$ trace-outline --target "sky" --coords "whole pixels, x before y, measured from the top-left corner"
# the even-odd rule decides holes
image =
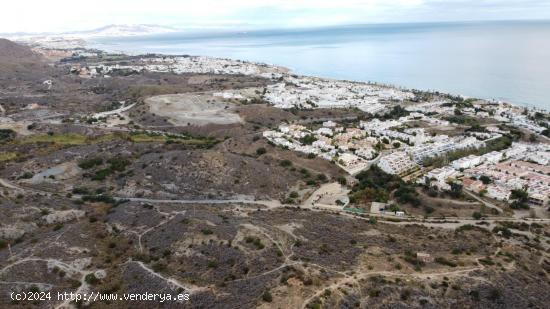
[[[0,20],[0,33],[23,32],[59,32],[88,30],[112,24],[150,24],[170,26],[181,28],[246,28],[250,29],[265,28],[310,27],[351,24],[410,22],[460,21],[477,20],[511,20],[550,19],[550,0],[153,0],[48,0],[7,0],[2,3],[2,16]]]

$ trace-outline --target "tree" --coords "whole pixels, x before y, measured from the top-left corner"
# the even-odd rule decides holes
[[[339,183],[344,186],[347,184],[347,179],[343,176],[339,176],[337,179],[338,183]]]
[[[479,220],[482,218],[482,214],[479,212],[474,212],[472,216],[474,219]]]
[[[315,135],[309,134],[299,139],[300,142],[305,145],[310,145],[318,139],[314,136]]]
[[[510,206],[513,209],[529,209],[528,200],[528,193],[526,190],[522,189],[516,189],[511,191],[511,200],[513,200]]]
[[[484,183],[482,184],[486,184],[486,185],[491,183],[492,181],[493,180],[489,177],[485,175],[483,175],[478,179]]]
[[[283,159],[280,163],[281,166],[285,167],[292,166],[293,163],[290,160],[286,159],[284,161]]]
[[[462,190],[463,186],[460,184],[453,182],[449,184],[451,188],[448,192],[452,197],[458,198],[458,197],[462,196]]]
[[[272,302],[272,296],[270,292],[266,290],[263,294],[262,296],[262,300],[266,302]]]

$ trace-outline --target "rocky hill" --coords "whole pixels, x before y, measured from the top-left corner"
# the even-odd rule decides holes
[[[13,65],[42,63],[44,60],[40,55],[34,52],[28,47],[18,44],[9,40],[0,38],[0,64],[13,66]]]

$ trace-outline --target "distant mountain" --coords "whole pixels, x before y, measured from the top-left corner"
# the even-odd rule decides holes
[[[65,36],[74,36],[83,38],[96,37],[126,36],[130,36],[147,35],[171,32],[177,31],[178,29],[171,27],[155,25],[146,25],[141,24],[137,25],[110,25],[99,28],[92,30],[84,31],[70,32],[59,34]]]
[[[140,36],[173,32],[181,30],[172,27],[156,25],[138,24],[136,25],[110,25],[91,30],[53,33],[55,32],[33,33],[0,33],[0,38],[3,37],[18,42],[34,46],[43,46],[53,48],[73,48],[84,47],[87,45],[87,41],[95,38],[106,37],[117,37]]]
[[[98,37],[109,37],[132,36],[147,35],[172,32],[178,31],[179,29],[172,27],[156,25],[136,24],[138,25],[109,25],[95,29],[82,31],[60,32],[25,33],[17,32],[19,33],[0,33],[0,37],[8,38],[14,40],[24,40],[22,41],[41,39],[61,38],[80,39],[84,39]]]

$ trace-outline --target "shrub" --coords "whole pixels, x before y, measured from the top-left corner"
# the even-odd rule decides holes
[[[98,284],[100,280],[96,277],[94,273],[91,273],[85,276],[85,282],[89,284],[94,285]]]
[[[326,182],[328,179],[326,175],[324,174],[318,174],[317,177],[318,180],[324,182]]]
[[[479,220],[482,218],[482,214],[479,212],[474,212],[472,216],[474,219]]]
[[[206,229],[202,229],[201,232],[205,235],[210,235],[214,233],[209,229],[205,228]]]
[[[435,210],[434,208],[429,206],[425,206],[424,208],[424,212],[425,210],[426,214],[430,214],[434,212]]]
[[[82,195],[86,195],[90,193],[88,189],[87,188],[79,187],[75,187],[74,189],[73,187],[72,193],[75,194]]]
[[[287,159],[283,160],[280,163],[281,166],[286,167],[292,166],[293,163],[289,160],[285,160]]]
[[[270,292],[266,290],[263,294],[262,296],[262,300],[266,302],[272,302],[272,296]]]
[[[210,268],[216,268],[218,267],[218,263],[217,262],[212,260],[213,261],[209,261],[207,265]]]
[[[343,176],[339,176],[337,179],[338,183],[339,183],[344,186],[347,184],[347,179]]]
[[[317,139],[314,135],[310,134],[299,139],[300,142],[305,145],[310,145],[314,142],[318,140]]]
[[[8,141],[12,140],[15,136],[16,135],[14,131],[10,129],[0,129],[0,142],[7,141]]]
[[[101,202],[109,204],[116,204],[116,200],[113,198],[109,196],[105,195],[86,195],[82,197],[82,200],[86,202]]]
[[[81,161],[78,165],[79,167],[83,169],[89,169],[99,165],[103,164],[103,159],[101,158],[91,158]]]
[[[256,150],[256,154],[260,156],[266,153],[267,152],[265,148],[263,147],[261,147]]]
[[[446,259],[447,258],[441,257],[437,257],[436,259],[435,257],[435,262],[436,262],[443,265],[452,267],[456,267],[458,265],[454,262]]]

